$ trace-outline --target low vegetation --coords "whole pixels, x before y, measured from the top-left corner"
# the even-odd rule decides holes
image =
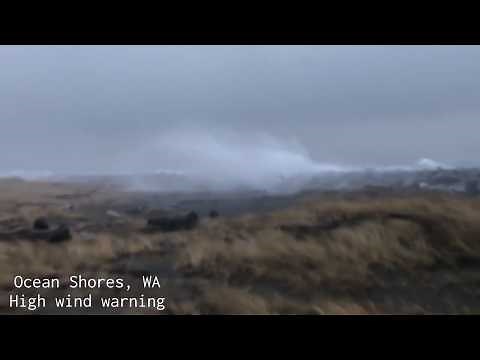
[[[146,221],[140,216],[122,216],[105,223],[78,211],[62,215],[72,223],[72,240],[58,244],[20,239],[0,241],[0,285],[4,303],[15,274],[33,274],[37,277],[55,275],[63,279],[73,273],[104,274],[134,278],[140,273],[152,273],[163,278],[167,295],[167,313],[196,314],[283,314],[476,313],[480,311],[480,199],[436,193],[419,193],[406,196],[388,195],[374,196],[358,193],[349,196],[317,194],[288,208],[262,214],[231,217],[202,217],[196,229],[171,232],[145,232]],[[0,224],[28,222],[24,207],[19,206],[17,213],[2,213]],[[42,212],[43,216],[62,216],[46,205],[36,210],[29,209],[28,216]],[[1,312],[11,311],[2,303]]]

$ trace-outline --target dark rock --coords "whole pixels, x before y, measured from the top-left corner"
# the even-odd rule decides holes
[[[72,238],[70,230],[66,225],[60,225],[58,228],[52,231],[48,239],[49,242],[53,243],[57,243],[69,240]]]
[[[184,230],[190,230],[196,227],[198,223],[199,217],[195,212],[192,211],[185,215],[162,216],[148,219],[147,224],[149,227],[157,229],[166,232]]]
[[[34,230],[47,230],[49,229],[49,225],[47,219],[43,217],[39,217],[41,218],[38,218],[34,221],[33,226]]]
[[[213,211],[210,211],[209,216],[211,218],[215,218],[219,217],[219,213],[215,210],[211,210]]]

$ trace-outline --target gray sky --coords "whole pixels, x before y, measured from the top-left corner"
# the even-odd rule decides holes
[[[189,158],[192,163],[208,159],[210,166],[216,166],[211,155],[231,146],[237,160],[245,149],[249,158],[274,142],[273,147],[297,151],[313,162],[359,166],[409,164],[424,156],[446,163],[480,163],[480,46],[0,46],[0,172],[16,169],[67,172],[141,170],[188,165],[188,153],[210,149],[200,157]],[[272,158],[259,156],[258,167]],[[183,163],[178,160],[183,150]],[[220,160],[227,163],[226,155]]]

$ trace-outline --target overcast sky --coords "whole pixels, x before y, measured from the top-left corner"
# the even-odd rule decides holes
[[[195,151],[200,151],[206,134],[213,134],[223,146],[234,140],[237,158],[242,148],[255,149],[263,142],[252,144],[259,133],[299,149],[315,162],[344,164],[357,166],[409,164],[424,156],[445,163],[480,163],[480,46],[0,46],[0,172],[18,169],[63,172],[106,171],[111,170],[171,167],[175,159],[168,161],[168,146],[148,153],[158,139],[168,138],[171,145],[173,134],[188,134],[173,141],[177,147],[192,148],[184,141],[195,142],[195,133],[202,133]],[[138,166],[132,164],[149,159]]]

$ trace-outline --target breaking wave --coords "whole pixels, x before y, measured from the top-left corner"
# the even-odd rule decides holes
[[[301,145],[294,141],[282,141],[269,135],[259,133],[240,136],[232,132],[206,131],[183,131],[177,130],[164,133],[132,154],[126,162],[140,165],[139,172],[145,172],[153,166],[157,169],[157,173],[187,176],[200,183],[208,184],[218,189],[226,189],[242,186],[259,189],[265,189],[274,186],[286,178],[295,177],[306,177],[327,172],[341,172],[354,170],[340,165],[315,162]]]
[[[303,146],[295,140],[280,139],[264,133],[246,134],[225,131],[181,130],[176,129],[164,132],[134,149],[126,149],[120,160],[107,172],[71,174],[87,177],[94,176],[120,176],[134,189],[165,190],[166,183],[174,188],[182,187],[185,191],[199,185],[205,188],[226,191],[233,189],[244,188],[263,190],[271,190],[288,183],[299,187],[313,177],[331,174],[370,171],[382,172],[432,170],[439,168],[447,169],[451,167],[428,158],[421,158],[415,164],[402,166],[364,167],[319,162],[314,160]],[[30,180],[66,179],[66,174],[56,174],[51,171],[14,170],[0,173],[0,177],[12,177]],[[169,180],[157,183],[150,175]]]

